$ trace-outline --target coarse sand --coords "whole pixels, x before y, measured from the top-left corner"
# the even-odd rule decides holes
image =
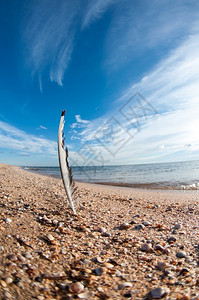
[[[0,164],[0,299],[94,299],[190,299],[194,300],[199,299],[199,191],[173,191],[143,190],[83,183],[76,182],[77,189],[76,196],[77,215],[74,216],[69,207],[61,179],[52,178],[25,171],[17,167]]]

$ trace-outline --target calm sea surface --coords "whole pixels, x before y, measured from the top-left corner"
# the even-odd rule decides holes
[[[137,188],[162,189],[184,189],[199,190],[199,160],[195,161],[179,162],[165,163],[149,164],[127,165],[116,166],[82,167],[73,167],[73,176],[75,180],[87,182],[108,184],[113,185],[133,187]],[[58,167],[25,167],[23,168],[29,171],[56,177],[60,177],[60,171]]]

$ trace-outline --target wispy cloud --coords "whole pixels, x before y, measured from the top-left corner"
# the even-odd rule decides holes
[[[166,50],[170,47],[174,48],[179,45],[189,32],[190,29],[199,16],[199,4],[196,0],[192,2],[193,6],[185,1],[176,1],[172,3],[166,0],[160,1],[152,0],[154,1],[139,1],[136,5],[132,5],[132,1],[126,0],[128,1],[120,1],[119,5],[115,6],[112,20],[107,34],[106,43],[106,56],[105,65],[110,70],[118,69],[127,63],[139,57],[147,52],[146,51],[159,49],[164,46]]]
[[[22,154],[28,154],[26,155],[42,153],[47,155],[56,156],[57,154],[57,143],[53,141],[44,138],[40,138],[36,136],[27,133],[7,123],[0,121],[0,142],[1,148],[10,149],[13,151],[21,151]]]
[[[91,122],[87,120],[83,120],[80,115],[75,115],[76,122],[71,124],[70,128],[73,129],[73,139],[75,139],[74,134],[75,134],[78,132],[74,129],[77,128],[85,128],[86,126],[87,125]]]
[[[199,157],[199,142],[198,135],[199,121],[198,117],[199,105],[198,101],[199,97],[199,78],[198,74],[199,64],[198,52],[199,44],[199,27],[195,26],[185,40],[175,49],[171,51],[165,59],[161,61],[139,81],[123,91],[123,96],[116,101],[117,110],[111,111],[97,119],[93,120],[77,134],[81,139],[81,143],[75,157],[77,157],[81,150],[84,152],[84,163],[88,163],[89,154],[92,158],[91,151],[95,155],[109,161],[109,164],[150,162],[159,161],[184,160]],[[125,119],[121,112],[123,105],[138,91],[141,93],[158,113],[146,118],[138,116],[139,122],[139,130],[136,130],[136,126],[132,126],[133,114],[131,120]],[[106,139],[106,143],[102,144],[103,132],[109,125],[109,134],[112,140]],[[109,121],[113,117],[119,123],[110,125]],[[137,105],[136,100],[131,104],[134,110]],[[126,128],[126,132],[122,132],[122,127]],[[84,150],[87,146],[87,152]]]
[[[33,1],[32,4],[29,8],[29,14],[27,14],[26,19],[23,24],[25,28],[23,38],[27,51],[25,54],[27,59],[27,65],[32,71],[33,75],[38,74],[39,78],[40,91],[42,90],[41,73],[47,70],[49,72],[51,81],[55,81],[60,85],[62,85],[63,75],[68,65],[73,47],[73,41],[76,23],[75,18],[78,12],[77,8],[78,2],[77,0],[71,1],[49,1],[45,0],[37,2]]]
[[[41,124],[39,128],[42,129],[47,130],[47,127],[46,127],[42,125]]]
[[[80,123],[87,124],[90,122],[87,120],[83,120],[80,115],[76,115],[75,117],[77,122]]]
[[[92,1],[88,1],[88,6],[84,16],[83,17],[82,25],[82,29],[84,29],[90,25],[91,23],[100,18],[110,5],[117,1],[111,0],[96,0],[94,1],[90,0]]]
[[[34,0],[29,7],[29,13],[26,14],[26,18],[23,22],[23,42],[26,50],[25,54],[27,67],[31,70],[32,74],[38,76],[39,86],[41,93],[43,89],[42,86],[41,73],[48,71],[51,82],[55,82],[62,87],[63,83],[64,74],[68,66],[72,55],[77,29],[80,28],[83,30],[89,26],[93,22],[101,17],[113,1],[114,0],[97,0],[95,1],[85,0],[83,4],[81,0],[66,1],[62,0],[58,1],[54,0],[50,1],[45,0],[36,2]]]

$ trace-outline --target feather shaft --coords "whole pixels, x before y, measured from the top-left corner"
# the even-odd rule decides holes
[[[72,175],[72,170],[73,169],[69,168],[68,159],[68,151],[67,146],[65,150],[64,145],[64,136],[63,132],[64,126],[64,121],[65,111],[62,111],[59,127],[58,134],[58,149],[59,163],[61,174],[62,179],[67,196],[70,206],[74,214],[76,214],[76,212],[73,201],[73,192],[74,194]]]

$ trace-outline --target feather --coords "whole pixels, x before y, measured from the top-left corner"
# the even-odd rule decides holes
[[[64,186],[69,202],[71,208],[74,214],[76,214],[76,211],[74,206],[73,197],[75,189],[74,187],[74,183],[72,175],[72,169],[73,168],[69,167],[68,160],[68,151],[67,146],[65,149],[64,142],[64,136],[63,132],[64,126],[64,121],[65,111],[62,111],[59,127],[58,136],[58,150],[59,162],[61,174],[62,179]]]

